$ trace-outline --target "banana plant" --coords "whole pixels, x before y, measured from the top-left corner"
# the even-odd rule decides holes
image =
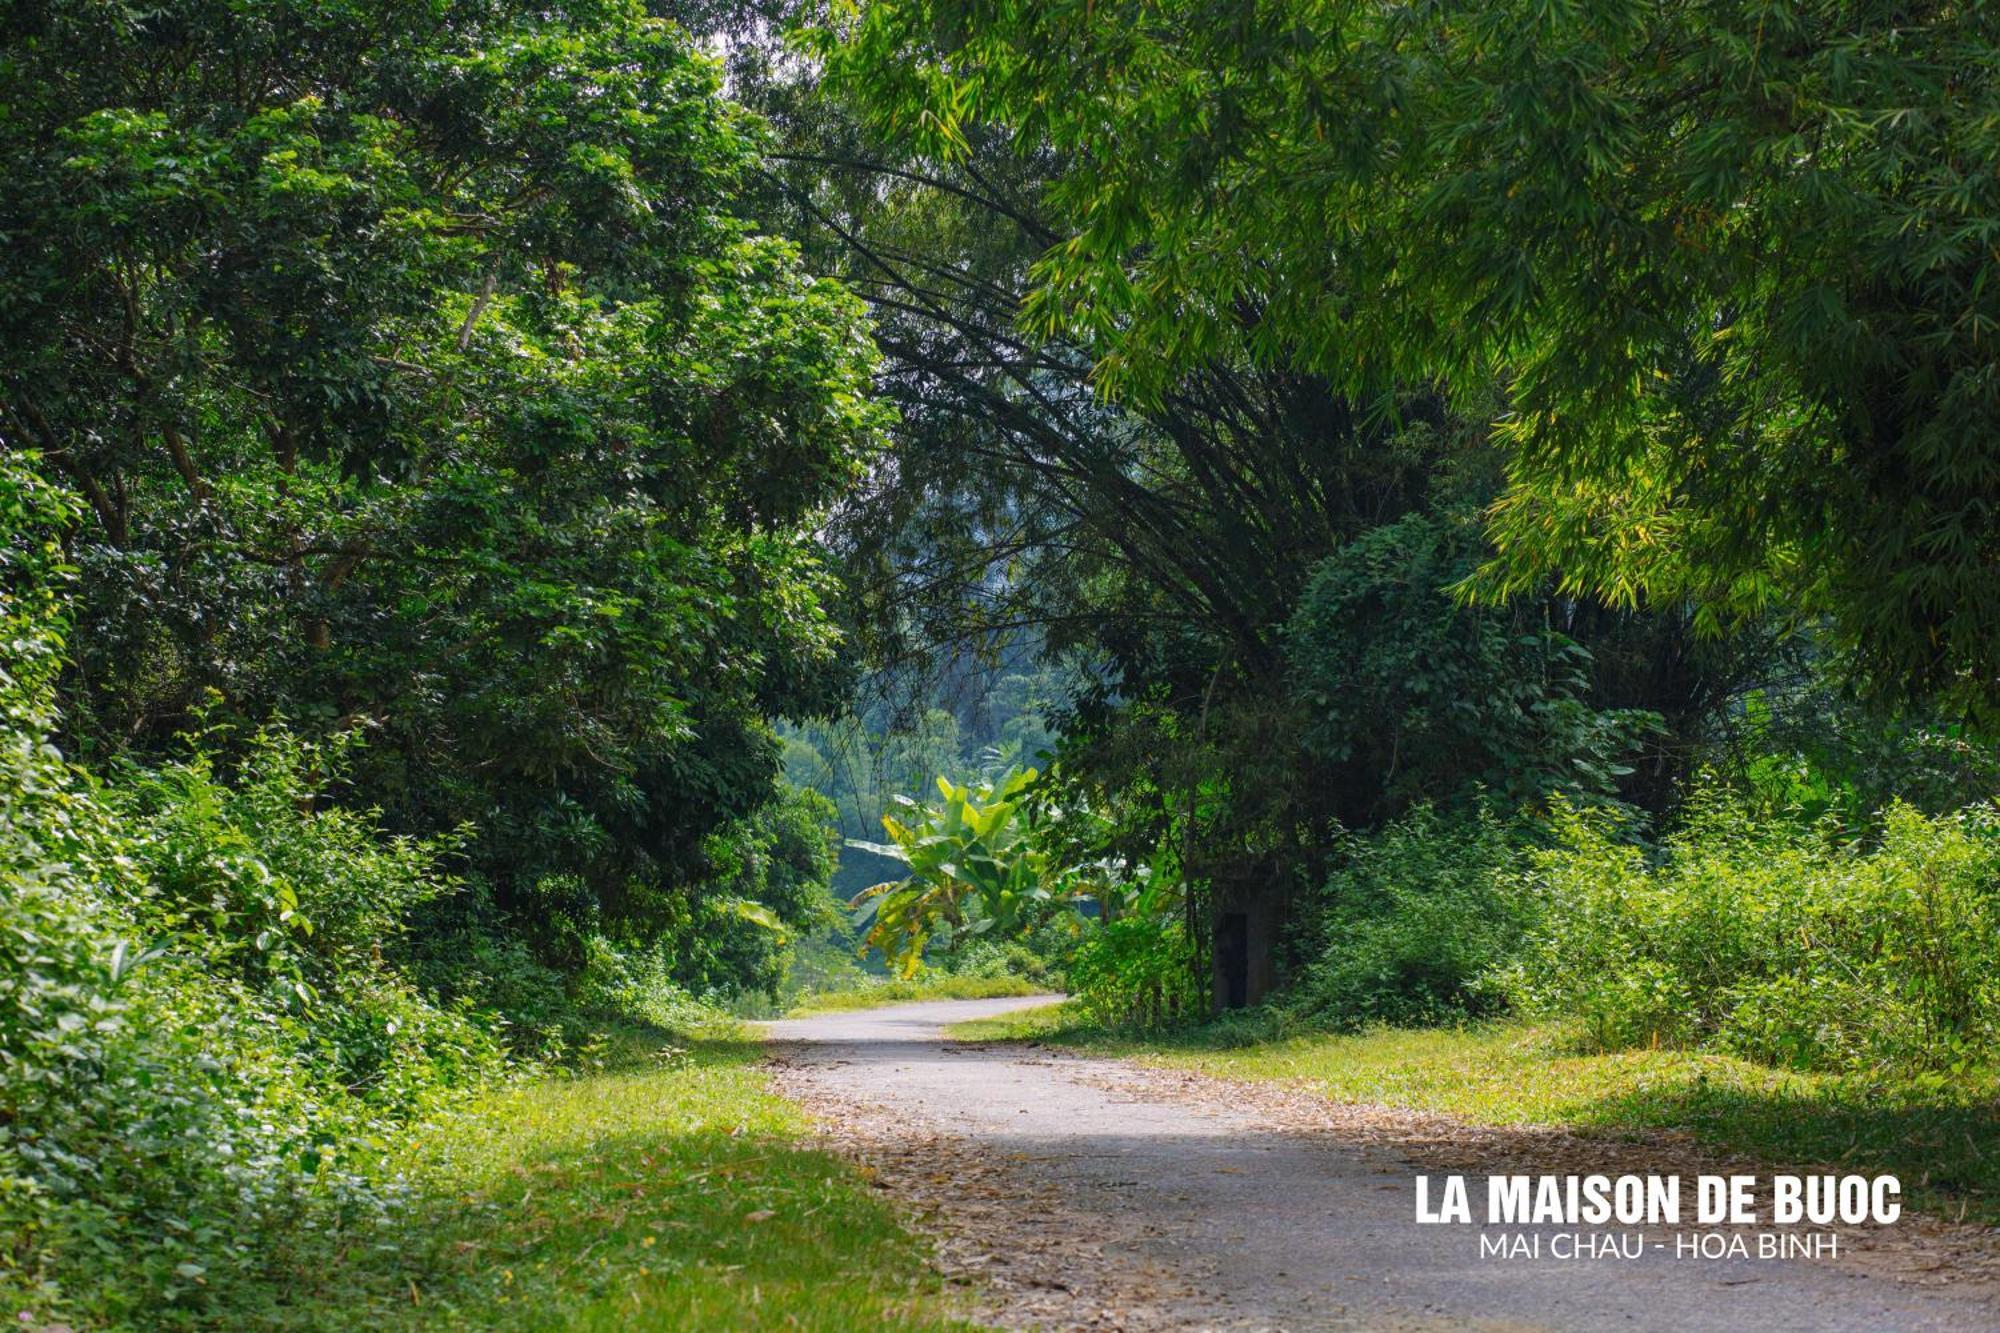
[[[938,777],[939,803],[924,804],[902,795],[895,798],[896,810],[882,819],[889,843],[850,840],[848,845],[905,863],[910,872],[903,879],[876,884],[854,897],[855,925],[866,928],[865,943],[880,948],[893,970],[906,977],[915,973],[928,940],[941,933],[950,939],[1012,929],[1052,898],[1049,857],[1034,844],[1020,797],[1038,773],[1022,768],[981,783],[961,785]]]

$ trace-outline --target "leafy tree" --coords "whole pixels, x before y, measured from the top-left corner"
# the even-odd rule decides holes
[[[1061,870],[1032,836],[1022,795],[1037,776],[1036,769],[1015,770],[973,787],[938,777],[939,802],[930,805],[899,795],[896,811],[881,818],[890,843],[857,842],[862,849],[907,865],[904,879],[877,884],[857,896],[858,922],[868,927],[866,937],[905,977],[914,973],[932,936],[942,935],[951,940],[1023,929],[1060,890]]]
[[[1056,228],[1038,259],[1023,324],[1095,348],[1097,382],[1140,403],[1168,400],[1192,371],[1237,358],[1321,374],[1351,391],[1441,382],[1461,405],[1505,386],[1496,424],[1509,449],[1512,487],[1492,518],[1500,553],[1484,587],[1506,593],[1550,572],[1616,606],[1697,598],[1711,621],[1801,608],[1826,615],[1863,678],[1890,692],[1943,688],[1991,703],[2000,674],[2000,615],[1989,570],[2000,542],[2000,382],[1992,353],[2000,292],[1988,279],[2000,220],[2000,30],[1989,8],[1836,3],[1382,5],[1294,0],[1245,5],[1081,1],[991,6],[952,0],[883,0],[836,11],[820,48],[873,120],[937,159],[971,163],[997,135],[1044,168]]]
[[[748,817],[743,827],[724,829],[712,841],[709,854],[718,868],[703,886],[703,900],[689,932],[670,941],[675,979],[692,991],[761,989],[775,997],[785,979],[793,939],[838,926],[843,915],[829,890],[839,860],[834,808],[820,793],[786,785],[776,798]]]
[[[1753,799],[1809,819],[1828,814],[1855,831],[1878,831],[1884,809],[1901,802],[1930,815],[1943,815],[1989,800],[2000,787],[2000,754],[1979,730],[1939,709],[1914,706],[1891,708],[1841,688],[1824,654],[1808,641],[1792,645],[1785,672],[1773,674],[1761,689],[1749,693],[1716,747],[1715,768]]]
[[[1483,425],[1429,385],[1257,358],[1238,346],[1178,362],[1158,393],[1103,396],[1124,343],[1088,323],[1035,321],[1042,269],[1084,237],[1068,193],[1090,154],[998,117],[968,119],[952,153],[930,151],[919,102],[901,101],[909,68],[882,74],[865,52],[870,9],[851,49],[831,53],[833,86],[817,85],[811,67],[757,60],[755,34],[733,47],[744,84],[785,135],[776,212],[804,237],[812,260],[841,275],[874,307],[885,362],[881,388],[898,405],[893,464],[837,513],[833,528],[855,617],[876,654],[898,662],[929,646],[941,657],[1029,625],[1052,658],[1075,666],[1051,799],[1107,812],[1082,856],[1162,866],[1179,883],[1177,944],[1150,939],[1133,955],[1201,961],[1211,884],[1305,887],[1323,881],[1335,828],[1372,826],[1417,798],[1456,799],[1481,775],[1522,797],[1573,784],[1669,805],[1685,747],[1742,675],[1697,669],[1682,617],[1633,615],[1538,589],[1507,612],[1461,612],[1441,590],[1491,555],[1474,528],[1445,518],[1490,502],[1499,483]],[[1329,569],[1396,565],[1403,538],[1435,528],[1463,538],[1447,556],[1380,569],[1355,606],[1342,605]],[[1676,728],[1627,773],[1637,709],[1657,712]],[[1464,652],[1439,664],[1438,689],[1409,691],[1420,646]],[[1416,765],[1391,759],[1413,735],[1436,740]],[[1316,619],[1301,605],[1317,585],[1331,609]]]
[[[826,505],[856,478],[882,420],[867,396],[873,356],[857,304],[730,212],[764,145],[759,123],[721,98],[718,69],[680,29],[623,0],[545,6],[478,0],[423,6],[181,0],[143,10],[63,0],[11,10],[0,87],[8,127],[0,153],[0,440],[34,447],[88,502],[66,544],[81,574],[66,725],[84,753],[163,746],[210,689],[237,715],[365,736],[351,787],[412,833],[475,824],[474,868],[505,910],[579,928],[643,933],[676,916],[676,896],[712,870],[708,839],[769,796],[778,760],[767,715],[829,707],[845,684],[813,532]],[[565,876],[575,889],[554,912],[536,888]]]
[[[1366,532],[1321,563],[1286,628],[1292,685],[1305,721],[1301,747],[1320,767],[1320,782],[1345,795],[1338,811],[1351,826],[1369,825],[1422,799],[1468,798],[1479,788],[1512,804],[1539,803],[1558,790],[1585,799],[1614,799],[1658,716],[1641,709],[1596,707],[1593,653],[1563,629],[1562,607],[1523,599],[1513,608],[1460,608],[1446,591],[1487,554],[1475,509],[1416,512]]]

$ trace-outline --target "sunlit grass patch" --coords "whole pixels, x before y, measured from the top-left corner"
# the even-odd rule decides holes
[[[1033,995],[1046,988],[1020,978],[938,975],[910,980],[886,978],[853,988],[802,996],[789,1012],[791,1016],[861,1009],[896,1003],[954,999],[976,999]]]
[[[799,1145],[805,1122],[796,1107],[771,1093],[755,1065],[761,1047],[739,1038],[712,1038],[682,1045],[626,1037],[603,1072],[537,1081],[491,1097],[410,1155],[413,1202],[400,1233],[304,1274],[281,1315],[298,1324],[380,1325],[623,1328],[941,1329],[965,1327],[917,1242],[849,1164]]]
[[[967,1041],[1024,1041],[1047,1040],[1079,1044],[1090,1042],[1104,1043],[1109,1039],[1100,1030],[1090,1026],[1078,1017],[1073,1005],[1057,1001],[1045,1006],[1023,1009],[986,1018],[968,1020],[949,1025],[945,1030],[948,1039]]]

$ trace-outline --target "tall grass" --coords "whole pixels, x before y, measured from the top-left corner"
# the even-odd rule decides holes
[[[1884,810],[1877,835],[1856,840],[1827,825],[1803,827],[1758,817],[1733,802],[1710,798],[1653,859],[1617,839],[1601,819],[1564,815],[1556,846],[1536,853],[1524,887],[1532,896],[1532,925],[1517,956],[1497,973],[1498,986],[1517,1011],[1533,1017],[1575,1019],[1600,1050],[1659,1045],[1710,1048],[1789,1068],[1832,1070],[1965,1070],[1992,1065],[2000,1029],[2000,820],[1988,806],[1932,818],[1900,804]]]

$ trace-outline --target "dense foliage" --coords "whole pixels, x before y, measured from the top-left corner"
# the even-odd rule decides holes
[[[938,159],[972,161],[995,132],[1041,162],[1057,227],[1041,249],[1023,323],[1096,346],[1102,382],[1142,400],[1171,396],[1189,371],[1238,358],[1326,375],[1352,390],[1444,382],[1460,401],[1478,401],[1497,380],[1513,485],[1493,524],[1504,551],[1493,585],[1513,589],[1549,571],[1615,602],[1696,597],[1713,613],[1828,612],[1871,682],[1891,692],[1950,685],[1990,702],[2000,661],[2000,623],[1990,593],[1999,386],[1990,346],[2000,296],[1986,279],[2000,213],[1997,18],[1983,5],[1922,11],[1869,3],[1375,5],[1352,3],[964,3],[959,0],[882,0],[838,9],[820,47],[872,117]]]
[[[1656,864],[1587,818],[1564,819],[1559,845],[1536,856],[1531,888],[1537,922],[1501,984],[1524,1012],[1578,1017],[1592,1041],[1607,1048],[1644,1044],[1709,1045],[1758,1060],[1810,1068],[1945,1069],[1984,1062],[2000,1023],[2000,992],[1991,973],[1991,950],[2000,933],[2000,847],[1990,806],[1930,819],[1903,805],[1885,811],[1878,841],[1855,842],[1833,827],[1800,827],[1726,801],[1710,801],[1665,845]]]
[[[1377,1023],[1417,1024],[1459,1021],[1500,1011],[1505,1002],[1492,983],[1492,970],[1514,959],[1526,927],[1536,920],[1532,896],[1522,891],[1523,829],[1508,826],[1487,806],[1452,818],[1423,806],[1371,837],[1350,837],[1338,868],[1307,902],[1290,942],[1297,955],[1298,980],[1285,1001],[1292,1011],[1338,1029]]]
[[[1415,512],[1360,534],[1317,566],[1285,628],[1290,686],[1302,705],[1302,748],[1322,784],[1374,794],[1375,807],[1351,805],[1341,812],[1358,823],[1422,800],[1462,794],[1474,783],[1511,802],[1531,801],[1554,789],[1596,799],[1614,799],[1635,755],[1661,719],[1646,710],[1593,707],[1593,656],[1586,646],[1557,626],[1578,628],[1572,608],[1523,602],[1508,613],[1453,607],[1448,591],[1485,552],[1473,511]]]
[[[6,623],[16,651],[0,681],[6,704],[0,761],[0,852],[7,890],[0,902],[0,1168],[0,1290],[31,1305],[81,1309],[115,1321],[198,1316],[228,1300],[232,1285],[324,1243],[386,1205],[372,1166],[391,1136],[497,1073],[501,1047],[492,1024],[426,998],[400,966],[408,910],[455,889],[440,863],[450,844],[381,836],[370,817],[315,807],[319,781],[337,771],[340,757],[275,732],[256,736],[226,782],[202,753],[100,782],[68,764],[48,742],[65,566],[52,539],[64,497],[15,461],[0,470]]]
[[[1262,884],[1281,898],[1325,880],[1341,831],[1371,828],[1419,802],[1464,803],[1482,781],[1511,800],[1538,801],[1550,792],[1669,810],[1683,774],[1769,646],[1765,635],[1724,646],[1698,641],[1690,611],[1628,612],[1537,584],[1505,607],[1463,608],[1448,590],[1493,556],[1478,515],[1505,488],[1504,456],[1482,425],[1490,392],[1457,403],[1426,381],[1368,380],[1224,351],[1180,365],[1162,393],[1105,395],[1121,344],[1099,328],[1034,321],[1040,266],[1083,241],[1068,195],[1077,156],[997,117],[965,120],[963,142],[938,155],[904,80],[924,59],[877,77],[871,24],[895,22],[892,6],[873,6],[825,52],[828,69],[775,54],[753,24],[731,27],[732,77],[783,136],[768,210],[802,235],[807,259],[844,279],[870,304],[884,358],[877,388],[898,407],[892,460],[841,507],[830,530],[861,642],[900,671],[1008,651],[1024,630],[1067,679],[1056,753],[1035,800],[1092,817],[1062,832],[1064,862],[1158,866],[1157,931],[1133,956],[1178,959],[1176,994],[1204,993],[1213,904]],[[876,747],[875,784],[937,750],[928,719],[908,747]],[[940,761],[901,785],[921,797],[934,773],[966,773]],[[794,748],[798,775],[818,771],[814,756]]]
[[[4,894],[0,894],[0,1282],[21,1307],[119,1321],[248,1317],[238,1296],[395,1204],[384,1146],[500,1070],[503,1052],[552,1054],[587,1038],[590,1014],[674,1019],[689,993],[777,988],[792,935],[827,922],[834,843],[823,802],[780,786],[774,716],[835,708],[848,682],[816,528],[880,443],[870,341],[856,303],[734,210],[767,142],[758,121],[722,97],[719,68],[683,30],[630,5],[189,3],[145,9],[67,2],[9,10],[0,62],[0,448],[5,588]]]
[[[543,932],[542,952],[573,965],[593,931],[642,940],[686,916],[688,885],[715,871],[709,839],[769,796],[778,759],[767,716],[832,706],[844,680],[811,526],[856,474],[880,418],[867,396],[871,349],[853,301],[729,212],[761,146],[758,125],[719,96],[719,72],[683,32],[628,3],[351,8],[272,1],[248,7],[191,2],[151,11],[68,3],[18,12],[0,80],[6,119],[0,272],[0,419],[12,447],[33,446],[89,503],[67,546],[80,569],[64,732],[80,754],[160,750],[215,690],[228,716],[370,735],[348,775],[352,793],[416,835],[472,824],[471,863],[496,909]]]

